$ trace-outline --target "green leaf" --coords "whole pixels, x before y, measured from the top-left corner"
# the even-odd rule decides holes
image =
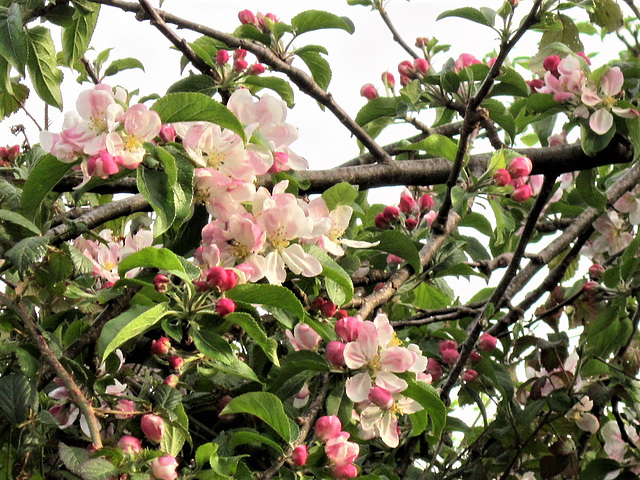
[[[22,240],[5,253],[5,257],[16,267],[21,276],[31,267],[35,266],[46,253],[48,244],[48,238],[40,236],[36,236],[34,237],[29,237]]]
[[[264,444],[276,450],[280,454],[284,453],[282,447],[277,443],[271,439],[252,430],[243,430],[239,431],[236,431],[231,437],[229,441],[229,448],[232,450],[241,445],[250,444]]]
[[[446,11],[442,13],[438,16],[436,20],[438,20],[449,17],[457,17],[462,18],[487,26],[492,27],[493,23],[483,13],[483,12],[475,8],[469,7],[464,7]]]
[[[247,24],[245,25],[240,25],[234,32],[234,36],[242,38],[254,40],[267,46],[271,45],[271,36],[262,32],[257,28],[253,25]]]
[[[589,12],[590,20],[597,25],[601,26],[608,32],[616,31],[624,25],[623,13],[620,7],[615,0],[593,0],[593,11]]]
[[[425,410],[431,419],[433,431],[436,438],[440,437],[445,426],[447,413],[445,404],[440,399],[438,392],[430,385],[424,382],[410,379],[408,388],[401,393],[406,396],[418,402]]]
[[[151,170],[141,165],[137,168],[137,184],[140,192],[150,204],[156,213],[157,217],[154,223],[154,237],[159,236],[171,227],[176,217],[174,193],[169,187],[169,179],[167,173],[157,170]]]
[[[485,235],[490,237],[493,233],[493,228],[490,222],[485,215],[483,215],[477,212],[471,212],[463,217],[460,223],[460,226],[470,227]]]
[[[356,199],[358,195],[358,191],[354,186],[347,182],[341,182],[329,188],[322,193],[322,197],[329,211],[333,210],[340,205],[351,205]]]
[[[90,455],[89,451],[84,448],[70,447],[61,442],[58,445],[58,450],[60,459],[68,470],[75,474],[79,474],[79,468],[83,463],[89,459]]]
[[[293,441],[292,434],[288,418],[284,410],[282,403],[279,398],[272,394],[267,392],[250,392],[242,395],[233,399],[224,409],[220,415],[239,413],[244,413],[254,415],[262,420],[266,423],[287,442]]]
[[[502,74],[495,80],[499,82],[494,88],[491,96],[499,94],[501,89],[508,95],[521,96],[529,96],[529,88],[524,79],[515,69],[503,66],[501,69]],[[513,87],[507,93],[504,87],[507,86]]]
[[[588,463],[580,474],[580,480],[600,480],[606,477],[610,473],[620,469],[621,465],[617,461],[606,458],[599,458]]]
[[[110,462],[104,458],[99,458],[93,458],[86,461],[78,467],[78,473],[82,478],[84,480],[107,480],[113,477],[119,470]]]
[[[288,81],[277,77],[261,76],[249,75],[243,79],[244,84],[250,87],[255,87],[250,90],[256,92],[263,88],[267,88],[276,92],[286,103],[289,108],[294,107],[294,93],[292,88]]]
[[[5,88],[0,88],[0,119],[7,117],[19,110],[29,95],[29,89],[24,85],[11,81],[8,76]]]
[[[164,421],[164,433],[161,440],[160,445],[161,450],[175,457],[178,456],[186,440],[189,439],[189,420],[182,403],[179,403],[176,408],[173,409],[173,413],[176,414],[177,420],[173,422]]]
[[[334,14],[318,10],[307,10],[298,14],[291,19],[291,25],[298,35],[310,31],[322,29],[342,29],[351,34],[355,32],[355,27],[352,21],[346,17],[340,17]]]
[[[48,29],[41,26],[37,26],[28,30],[29,51],[27,65],[30,77],[36,92],[46,103],[62,110],[62,96],[60,87],[63,77],[62,72],[56,67],[57,63],[56,57],[55,48]]]
[[[75,9],[71,23],[62,31],[62,51],[64,64],[70,66],[83,57],[88,47],[97,22],[100,5],[92,4],[86,4],[90,12],[86,12],[81,9]]]
[[[0,14],[0,54],[24,76],[28,55],[28,48],[27,37],[24,30],[21,9],[20,5],[16,2],[11,4],[6,14]]]
[[[326,360],[316,352],[300,350],[300,351],[292,352],[282,358],[281,367],[272,369],[267,382],[269,390],[277,393],[283,386],[286,382],[299,373],[307,371],[316,372],[326,372],[330,370]]]
[[[337,305],[342,305],[348,302],[353,298],[354,290],[353,284],[350,275],[323,250],[315,245],[305,245],[303,249],[318,259],[322,265],[323,269],[321,275],[325,277],[325,283],[330,299]]]
[[[106,69],[104,73],[104,77],[114,75],[122,71],[130,69],[140,69],[145,72],[144,66],[139,60],[135,58],[127,57],[128,58],[118,59],[114,60]]]
[[[227,365],[231,365],[236,357],[230,344],[224,338],[212,331],[203,329],[198,330],[193,328],[189,331],[196,347],[201,353],[212,359],[217,360]]]
[[[323,58],[319,53],[312,51],[295,51],[296,55],[307,65],[315,82],[324,90],[326,90],[331,80],[332,75],[330,66],[326,59]]]
[[[555,17],[562,27],[556,30],[549,30],[545,31],[540,42],[540,48],[544,48],[546,46],[555,42],[559,42],[565,44],[574,52],[580,52],[584,51],[584,46],[580,40],[578,29],[573,20],[569,17],[563,14],[556,14]]]
[[[28,400],[31,396],[31,387],[26,377],[18,374],[11,374],[0,377],[0,410],[2,417],[14,425],[18,425],[26,420],[29,414],[29,404]]]
[[[360,110],[356,116],[355,120],[361,127],[381,117],[389,116],[390,117],[394,117],[397,115],[397,111],[400,101],[399,97],[390,98],[384,97],[379,97],[367,102]]]
[[[163,123],[169,123],[193,121],[207,121],[228,129],[236,133],[246,142],[246,138],[243,126],[234,114],[225,106],[206,95],[194,92],[182,92],[178,93],[171,93],[158,100],[151,108],[159,114]]]
[[[246,379],[260,383],[263,383],[251,368],[246,363],[242,361],[237,358],[234,358],[233,362],[228,365],[221,362],[214,361],[212,365],[216,370],[227,375],[231,375]]]
[[[451,161],[455,161],[458,148],[457,143],[447,137],[442,135],[435,134],[415,143],[407,146],[399,147],[403,150],[420,151],[426,151],[427,154],[445,158]]]
[[[224,317],[225,321],[231,322],[236,324],[243,328],[247,335],[252,338],[261,349],[262,349],[269,360],[277,366],[279,366],[279,360],[277,352],[278,343],[273,338],[268,338],[263,326],[262,327],[249,313],[233,312]]]
[[[582,123],[581,128],[581,145],[585,154],[589,156],[594,156],[599,152],[605,149],[609,144],[616,132],[616,128],[615,123],[605,134],[601,135],[594,133],[588,125]]]
[[[0,222],[8,222],[22,227],[27,230],[36,235],[41,235],[40,229],[34,224],[23,216],[15,212],[7,210],[1,209],[0,212]]]
[[[200,275],[196,268],[190,271],[185,270],[185,265],[178,256],[169,250],[164,248],[146,247],[128,256],[120,262],[118,268],[119,276],[124,277],[127,272],[132,269],[142,267],[147,267],[160,269],[177,276],[187,282],[192,282],[190,281]]]
[[[138,307],[134,307],[129,311],[109,321],[104,327],[99,340],[99,354],[100,362],[104,361],[108,355],[128,341],[144,333],[155,325],[160,322],[164,314],[168,309],[167,304],[161,303],[149,309]],[[126,321],[121,318],[126,315]]]
[[[418,287],[413,290],[412,294],[413,298],[412,302],[416,307],[427,310],[442,309],[451,305],[451,299],[445,294],[436,288],[422,281]]]
[[[279,285],[257,284],[241,284],[226,292],[226,296],[232,300],[269,307],[276,307],[287,311],[293,314],[300,320],[304,318],[305,312],[300,300],[288,289]]]
[[[34,219],[45,197],[51,192],[53,188],[65,175],[70,170],[70,165],[61,162],[51,154],[47,154],[39,159],[38,163],[32,169],[24,185],[22,195],[22,211],[25,217],[30,219]]]
[[[594,168],[589,170],[584,170],[580,172],[576,180],[575,186],[580,198],[588,205],[602,211],[607,207],[607,198],[606,194],[598,189],[595,183],[598,175]]]
[[[191,75],[176,82],[168,88],[167,93],[191,92],[195,92],[210,96],[216,93],[218,89],[216,82],[211,76],[202,74]]]
[[[375,248],[398,256],[402,258],[410,264],[416,273],[419,273],[422,269],[419,251],[414,241],[401,232],[393,230],[387,230],[376,235],[375,238],[379,243]]]
[[[495,99],[487,99],[482,102],[482,106],[486,108],[489,112],[491,119],[500,125],[511,138],[515,138],[516,128],[515,121],[509,110],[506,109],[503,103]]]

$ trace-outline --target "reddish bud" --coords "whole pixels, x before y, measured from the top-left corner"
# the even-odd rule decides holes
[[[589,273],[590,279],[596,281],[600,281],[602,278],[605,271],[605,269],[602,265],[598,264],[593,264],[589,269]]]
[[[407,218],[405,222],[405,226],[408,231],[412,231],[417,227],[418,223],[418,222],[416,219],[412,218]]]
[[[179,370],[183,367],[184,363],[184,362],[183,358],[177,355],[173,355],[168,358],[168,362],[171,369],[178,371]]]
[[[164,433],[164,423],[163,419],[159,416],[154,414],[145,414],[141,419],[141,428],[147,439],[152,443],[158,443],[162,440]]]
[[[583,291],[590,295],[592,295],[596,293],[600,288],[600,286],[597,282],[593,281],[588,281],[583,285],[582,290]]]
[[[411,77],[414,75],[415,71],[414,66],[411,61],[405,60],[398,65],[398,72],[399,72],[401,76]]]
[[[176,132],[174,127],[170,125],[166,124],[165,124],[161,126],[160,131],[158,135],[160,139],[164,142],[174,142],[176,137]]]
[[[134,455],[138,454],[142,452],[142,445],[140,439],[129,435],[125,435],[118,441],[117,445],[125,454],[130,455]]]
[[[544,87],[545,84],[543,79],[535,79],[527,81],[526,82],[531,89],[531,90],[535,91],[540,88]]]
[[[478,348],[482,351],[491,351],[495,349],[497,342],[497,338],[485,332],[480,337],[478,344]]]
[[[517,202],[523,202],[531,197],[532,193],[531,187],[527,184],[518,187],[514,189],[514,191],[511,195],[512,199]]]
[[[358,337],[358,332],[361,325],[362,321],[356,317],[348,316],[337,321],[334,328],[337,335],[345,341],[348,342],[355,341]]]
[[[341,367],[345,366],[344,351],[346,344],[342,342],[338,341],[330,341],[326,347],[326,358],[328,362],[332,365],[336,367]]]
[[[591,61],[589,57],[584,53],[586,52],[578,52],[575,54],[581,57],[586,61],[587,65],[591,65]]]
[[[368,100],[372,100],[378,97],[379,96],[377,91],[375,87],[370,83],[369,83],[362,86],[360,91],[360,95]]]
[[[375,386],[370,389],[369,393],[368,398],[371,402],[379,407],[384,410],[388,410],[392,408],[394,404],[394,400],[392,395],[389,391],[382,387],[378,386]]]
[[[419,48],[423,48],[429,43],[429,39],[426,37],[417,37],[415,45]]]
[[[350,464],[338,465],[333,465],[331,468],[332,475],[338,480],[349,480],[355,478],[358,474],[357,468],[354,464],[348,463]]]
[[[458,346],[456,342],[452,340],[445,340],[439,343],[439,352],[442,354],[443,351],[451,349],[457,350]]]
[[[249,63],[245,60],[243,59],[239,59],[234,61],[233,67],[234,71],[238,72],[238,73],[242,72],[247,68],[248,64]]]
[[[326,301],[324,298],[320,297],[316,297],[312,303],[311,304],[312,309],[316,310],[320,310],[320,309],[325,302]]]
[[[229,52],[227,50],[221,49],[217,51],[216,58],[216,63],[219,65],[226,65],[230,58]]]
[[[418,202],[420,207],[421,212],[425,212],[430,210],[434,207],[434,202],[433,198],[430,194],[426,193],[420,197],[420,198]]]
[[[252,75],[260,75],[265,72],[265,67],[261,63],[257,63],[252,65],[249,67],[248,73]]]
[[[237,274],[234,270],[216,266],[211,268],[207,272],[207,282],[211,287],[216,287],[223,292],[229,290],[237,285],[239,279]]]
[[[552,55],[547,57],[543,61],[543,68],[547,71],[551,72],[554,76],[558,76],[558,67],[562,59],[557,55]]]
[[[348,316],[348,312],[344,309],[340,309],[335,312],[334,317],[335,318],[339,320]]]
[[[238,18],[241,23],[245,25],[247,24],[254,25],[254,27],[257,23],[256,18],[252,11],[251,11],[247,9],[240,11],[238,14]]]
[[[455,364],[458,360],[460,355],[458,351],[454,349],[448,349],[441,352],[441,354],[443,362],[449,365],[451,365]]]
[[[417,204],[415,200],[411,195],[405,193],[401,195],[400,201],[398,206],[400,211],[406,215],[410,214],[415,208],[416,208]]]
[[[12,162],[19,156],[20,152],[20,147],[18,144],[6,149],[6,154],[1,156],[6,157],[8,161]]]
[[[209,290],[209,285],[206,281],[194,280],[193,282],[194,286],[198,292],[205,292]]]
[[[381,77],[383,84],[389,88],[394,88],[395,86],[395,80],[394,75],[387,71],[382,73]]]
[[[437,359],[433,358],[428,358],[426,371],[432,376],[434,382],[438,381],[442,377],[443,373],[441,364],[439,363]]]
[[[462,381],[468,383],[472,382],[476,380],[478,376],[478,373],[474,370],[470,369],[466,369],[462,376]]]
[[[275,23],[278,23],[279,21],[279,20],[275,14],[271,13],[267,13],[264,17],[270,20]]]
[[[233,300],[226,298],[222,298],[218,300],[218,301],[215,307],[216,312],[221,316],[224,317],[230,313],[234,312],[236,308],[235,302]]]
[[[169,278],[162,274],[159,274],[155,276],[153,281],[155,288],[159,293],[163,293],[167,291],[169,286],[170,282]]]
[[[469,359],[471,363],[476,363],[482,360],[482,355],[475,351],[472,351],[469,356]]]
[[[380,229],[387,229],[389,226],[389,220],[385,217],[383,213],[378,213],[380,214],[377,214],[374,220],[375,226]]]
[[[422,74],[427,74],[430,68],[430,65],[428,61],[422,58],[419,58],[414,60],[414,67],[416,71]]]
[[[392,254],[388,254],[386,260],[389,265],[397,265],[395,266],[402,264],[404,261],[404,259],[396,255]]]
[[[176,470],[179,465],[177,461],[174,457],[170,455],[166,455],[155,459],[151,462],[151,466],[154,478],[158,480],[174,480],[178,478]]]
[[[390,222],[394,221],[398,219],[400,215],[400,211],[398,207],[392,206],[388,206],[386,207],[385,207],[382,213],[385,218]]]
[[[328,300],[321,305],[320,310],[321,314],[326,317],[333,317],[337,309],[336,305],[332,302],[332,301]]]
[[[171,387],[171,388],[175,388],[178,384],[179,382],[179,378],[178,376],[174,374],[170,374],[164,379],[163,384],[163,385],[167,385]]]
[[[501,187],[504,186],[509,185],[512,179],[509,173],[506,169],[498,169],[494,174],[493,178],[496,185]]]
[[[331,416],[325,416],[321,417],[316,421],[315,426],[315,434],[322,442],[326,442],[330,439],[336,436],[341,432],[342,428],[342,424],[338,417],[333,415]]]
[[[247,54],[247,50],[240,48],[239,48],[235,50],[233,54],[233,59],[236,60],[243,60],[245,59]]]
[[[308,457],[308,450],[306,445],[299,445],[293,450],[292,455],[292,461],[295,467],[299,467],[305,465],[307,461]]]
[[[520,0],[507,0],[509,4],[513,7],[515,7],[519,4]]]
[[[165,337],[161,337],[157,340],[152,340],[151,349],[151,353],[160,356],[165,356],[169,351],[171,347],[171,342],[169,338]]]
[[[411,78],[405,75],[401,75],[400,78],[400,82],[402,86],[406,86],[412,82]]]
[[[508,167],[508,171],[512,178],[513,179],[517,179],[525,177],[530,175],[533,167],[531,160],[527,157],[521,156],[513,159],[510,163]]]

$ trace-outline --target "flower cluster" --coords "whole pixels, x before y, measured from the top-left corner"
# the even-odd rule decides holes
[[[416,200],[412,194],[406,191],[401,194],[400,201],[397,206],[388,206],[380,213],[376,215],[374,221],[377,228],[384,229],[403,227],[407,232],[411,232],[420,227],[429,227],[437,216],[437,212],[433,210],[434,204],[434,198],[428,193],[423,194]]]
[[[339,418],[335,416],[324,416],[317,420],[315,426],[315,434],[317,439],[324,444],[325,452],[331,464],[331,471],[334,477],[338,479],[350,479],[356,477],[358,473],[357,467],[353,463],[357,458],[359,454],[359,445],[353,442],[348,441],[350,434],[342,429],[342,424]]]

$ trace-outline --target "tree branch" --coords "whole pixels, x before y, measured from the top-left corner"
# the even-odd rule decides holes
[[[91,79],[94,84],[97,85],[101,82],[96,72],[93,67],[84,55],[80,60],[81,62],[84,66],[87,74]]]
[[[382,19],[389,30],[393,36],[393,40],[401,46],[411,57],[415,59],[419,58],[419,56],[403,39],[393,24],[389,16],[385,10],[383,5],[381,3],[377,9]]]
[[[639,20],[640,20],[640,12],[638,8],[635,5],[633,1],[634,0],[624,0],[624,1],[630,8]]]

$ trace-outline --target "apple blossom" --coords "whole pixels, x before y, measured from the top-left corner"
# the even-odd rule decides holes
[[[336,367],[341,367],[345,366],[344,353],[345,343],[338,341],[330,341],[326,347],[326,358],[328,362],[332,365]]]
[[[497,338],[486,332],[484,332],[480,337],[478,341],[478,348],[483,351],[491,351],[495,349],[497,342]]]
[[[234,312],[236,308],[236,304],[231,299],[225,298],[220,298],[216,304],[215,309],[218,314],[223,317],[229,314]]]
[[[148,440],[153,443],[159,443],[162,439],[164,435],[164,420],[160,416],[153,414],[147,414],[141,417],[140,425],[143,432]]]
[[[369,83],[364,85],[363,85],[360,90],[360,95],[368,100],[372,100],[378,97],[379,96],[377,91],[373,85]]]
[[[165,356],[169,351],[171,347],[171,340],[167,337],[161,337],[156,340],[152,340],[151,349],[151,353],[160,356]]]
[[[303,350],[314,350],[322,339],[308,324],[299,323],[294,327],[293,334],[290,329],[285,331],[286,335],[291,344],[296,351]]]
[[[316,437],[322,442],[326,442],[332,438],[336,437],[340,433],[342,429],[342,424],[338,417],[333,415],[331,416],[325,416],[321,417],[316,420],[314,432]]]
[[[151,466],[153,473],[154,477],[158,480],[174,480],[178,478],[178,474],[176,470],[178,466],[178,463],[174,457],[170,455],[166,455],[155,459],[151,462]]]
[[[295,467],[299,467],[305,465],[307,461],[308,457],[308,451],[306,445],[299,445],[293,450],[292,455],[292,461]]]
[[[120,448],[125,454],[130,455],[136,455],[142,452],[142,445],[140,439],[130,435],[125,435],[120,438],[117,444],[118,448]]]

